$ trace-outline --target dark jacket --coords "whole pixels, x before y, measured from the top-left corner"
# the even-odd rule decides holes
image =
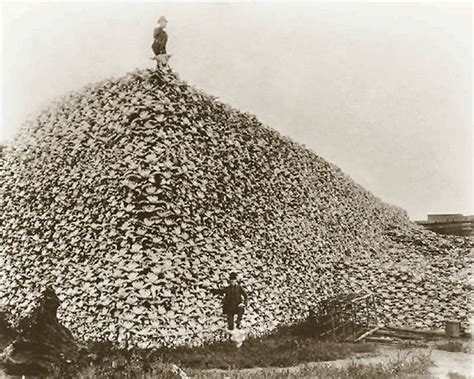
[[[160,28],[162,27],[156,27],[153,33],[153,36],[154,40],[152,45],[152,49],[155,55],[164,54],[166,54],[166,45],[168,38],[167,34],[164,29]]]
[[[230,285],[222,289],[216,289],[210,290],[216,294],[224,294],[223,305],[223,314],[234,314],[238,313],[240,309],[238,306],[242,302],[246,307],[248,302],[248,298],[247,294],[243,288],[238,283],[236,286]]]

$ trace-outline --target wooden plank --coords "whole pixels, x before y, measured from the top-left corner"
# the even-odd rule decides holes
[[[386,329],[398,332],[404,332],[417,334],[421,334],[429,336],[438,337],[444,337],[446,336],[444,331],[436,331],[419,329],[407,328],[403,328],[386,326]]]
[[[366,343],[367,342],[372,342],[376,343],[391,344],[389,345],[395,344],[399,344],[400,342],[400,340],[393,339],[389,338],[376,337],[372,336],[369,336],[365,338]]]
[[[380,329],[380,330],[377,331],[377,336],[390,337],[396,338],[399,339],[403,339],[408,340],[406,339],[419,340],[424,340],[425,338],[424,336],[417,334],[403,332],[399,332]]]
[[[355,342],[357,342],[363,339],[368,336],[369,336],[381,328],[381,326],[376,326],[360,336],[356,339],[355,338]]]

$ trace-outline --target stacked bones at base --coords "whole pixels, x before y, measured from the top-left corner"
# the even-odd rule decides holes
[[[377,199],[333,165],[261,123],[253,116],[236,110],[186,84],[170,71],[143,70],[87,87],[80,92],[69,95],[40,114],[36,120],[26,124],[0,163],[0,241],[0,298],[16,322],[34,308],[36,297],[48,284],[54,288],[62,302],[57,316],[80,340],[106,340],[134,346],[165,346],[211,342],[225,325],[221,313],[220,300],[206,289],[222,285],[230,271],[237,271],[250,299],[242,324],[257,336],[306,317],[310,308],[316,309],[321,298],[344,292],[371,291],[376,294],[381,321],[389,325],[439,329],[448,318],[467,322],[469,294],[470,239],[437,235],[409,222],[404,212]]]

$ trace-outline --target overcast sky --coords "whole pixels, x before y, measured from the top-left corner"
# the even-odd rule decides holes
[[[472,213],[472,32],[470,4],[306,3],[57,3],[2,3],[2,105],[0,141],[6,143],[25,119],[45,106],[53,99],[88,83],[123,74],[136,68],[152,67],[151,38],[158,17],[165,14],[168,19],[169,52],[173,54],[171,64],[182,78],[239,109],[256,114],[260,120],[311,149],[319,155],[337,165],[358,182],[382,199],[406,209],[411,218],[422,219],[429,213]]]

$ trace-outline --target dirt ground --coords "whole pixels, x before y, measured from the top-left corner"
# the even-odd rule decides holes
[[[437,350],[432,350],[432,358],[435,362],[436,366],[431,368],[430,372],[432,373],[434,377],[441,378],[447,378],[449,373],[457,373],[465,376],[468,378],[474,378],[474,355],[467,353],[456,353]]]

